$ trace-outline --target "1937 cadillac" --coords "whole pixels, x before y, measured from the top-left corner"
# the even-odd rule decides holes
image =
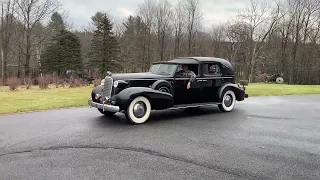
[[[91,97],[88,102],[91,107],[95,107],[103,114],[107,116],[111,116],[118,112],[124,113],[127,119],[133,124],[138,124],[145,123],[148,119],[152,110],[175,109],[217,105],[222,112],[231,112],[235,106],[236,101],[242,101],[249,96],[245,92],[245,86],[249,83],[243,79],[238,85],[235,81],[234,74],[231,63],[225,59],[209,57],[182,57],[166,61],[152,63],[151,67],[149,72],[141,73],[127,73],[113,74],[109,72],[107,76],[101,81],[101,85],[92,90]],[[190,88],[187,88],[187,84],[189,83],[190,77],[182,77],[178,75],[182,65],[188,65],[189,70],[193,71],[196,75],[195,79],[191,84]]]

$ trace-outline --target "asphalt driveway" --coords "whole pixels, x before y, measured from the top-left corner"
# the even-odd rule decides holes
[[[79,108],[12,115],[0,116],[0,179],[34,179],[131,179],[254,179],[320,179],[320,96],[310,95],[308,96],[261,97],[251,97],[245,101],[237,104],[233,112],[229,113],[222,113],[216,108],[202,108],[198,110],[185,110],[153,112],[150,120],[145,124],[136,126],[128,124],[122,114],[117,114],[111,119],[104,117],[94,108]]]

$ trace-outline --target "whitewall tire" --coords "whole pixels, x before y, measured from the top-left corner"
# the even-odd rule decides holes
[[[282,77],[278,77],[277,79],[276,77],[276,81],[278,84],[282,84],[284,81]]]
[[[232,111],[235,106],[236,101],[236,97],[234,92],[232,90],[228,90],[223,94],[222,98],[222,102],[220,103],[223,103],[218,105],[218,106],[220,110],[224,112],[228,112]]]
[[[150,101],[146,98],[142,96],[138,96],[140,97],[137,97],[132,101],[131,102],[127,108],[125,114],[128,120],[133,124],[141,124],[145,123],[148,119],[151,113],[151,106]]]

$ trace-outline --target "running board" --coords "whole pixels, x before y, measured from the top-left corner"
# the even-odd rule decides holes
[[[222,103],[194,103],[192,104],[183,104],[175,105],[171,108],[167,108],[170,110],[184,109],[188,108],[199,107],[211,106],[215,106],[220,104]]]

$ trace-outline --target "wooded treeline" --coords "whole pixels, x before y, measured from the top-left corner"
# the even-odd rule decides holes
[[[67,25],[66,19],[56,11],[61,9],[58,0],[6,0],[1,2],[1,47],[1,60],[0,69],[2,80],[15,76],[21,78],[43,76],[47,75],[65,77],[68,71],[88,76],[98,73],[102,78],[107,71],[118,72],[136,72],[148,70],[151,62],[184,56],[213,56],[227,59],[233,64],[237,75],[243,79],[248,79],[252,82],[265,81],[265,75],[271,75],[277,73],[282,73],[286,83],[293,84],[320,84],[320,0],[272,0],[268,1],[256,0],[248,0],[247,7],[241,11],[228,23],[213,26],[208,31],[202,22],[203,14],[200,8],[202,0],[182,0],[174,6],[169,0],[146,0],[139,6],[135,15],[129,17],[122,22],[114,22],[106,12],[98,12],[92,15],[92,28],[79,31],[75,31]],[[50,19],[48,24],[44,25],[44,19]]]

